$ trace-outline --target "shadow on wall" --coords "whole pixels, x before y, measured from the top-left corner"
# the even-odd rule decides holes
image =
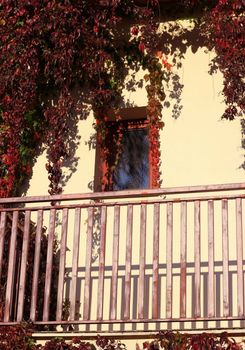
[[[201,294],[201,308],[202,312],[201,317],[206,320],[195,321],[195,282],[194,263],[187,263],[187,282],[188,280],[187,288],[188,292],[187,299],[187,317],[193,321],[178,322],[180,321],[152,322],[146,322],[142,323],[138,317],[139,276],[138,277],[139,265],[132,265],[131,290],[131,296],[132,300],[130,310],[130,318],[126,322],[122,322],[119,327],[112,324],[103,326],[103,330],[112,332],[116,330],[120,327],[120,332],[129,331],[138,331],[142,330],[147,331],[152,330],[153,325],[154,331],[162,329],[177,330],[190,330],[232,328],[236,325],[236,327],[244,327],[244,321],[238,321],[226,320],[223,316],[223,300],[222,283],[223,275],[221,271],[216,271],[214,276],[215,286],[215,317],[224,320],[208,321],[208,272],[206,270],[208,266],[207,261],[200,264],[203,271],[201,273],[202,289]],[[117,312],[116,320],[124,320],[124,311],[125,301],[124,297],[125,291],[125,283],[124,266],[119,266]],[[159,273],[159,318],[163,319],[167,318],[165,313],[166,287],[166,264],[160,264],[159,266],[161,273]],[[144,307],[144,320],[151,320],[151,307],[152,303],[151,299],[152,277],[150,272],[145,274],[144,287],[144,296],[145,300]],[[79,268],[79,272],[80,277],[78,281],[76,309],[76,320],[82,320],[83,301],[81,292],[84,281],[85,268]],[[234,270],[229,272],[229,311],[232,316],[236,314],[232,301],[235,297],[236,281],[234,277],[238,271]],[[109,305],[112,298],[111,292],[112,280],[111,276],[112,270],[112,266],[106,266],[105,271],[106,275],[105,282],[104,300],[101,302],[105,305],[109,299]],[[173,310],[172,319],[179,320],[178,300],[180,295],[180,289],[178,285],[174,283],[173,292]],[[90,294],[90,320],[96,320],[96,302],[95,293]],[[65,294],[68,301],[69,298],[71,283],[71,269],[67,269],[66,287]],[[176,262],[173,266],[173,280],[174,282],[180,279],[180,264]],[[91,280],[91,289],[96,291],[98,282],[98,277],[93,276]],[[237,262],[229,260],[229,269],[234,268]],[[86,324],[86,331],[95,330],[95,326],[91,326]],[[215,268],[222,266],[222,261],[215,261]],[[149,264],[145,266],[148,271],[152,271],[153,266]],[[101,331],[102,327],[99,323],[96,327],[96,331]],[[93,267],[92,274],[98,272],[98,267]],[[130,320],[138,320],[140,321],[130,324]],[[76,325],[77,332],[81,326]],[[110,318],[106,316],[102,319],[107,320]]]

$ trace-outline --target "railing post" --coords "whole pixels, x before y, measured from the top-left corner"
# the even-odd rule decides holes
[[[120,206],[116,205],[114,208],[114,219],[113,238],[113,242],[112,263],[112,272],[111,293],[110,314],[110,319],[112,320],[116,319],[117,296],[118,270],[119,247],[120,222]]]
[[[89,320],[90,305],[91,291],[91,273],[92,255],[93,227],[93,222],[94,208],[89,207],[91,208],[88,208],[88,214],[87,235],[86,252],[85,279],[84,296],[83,315],[83,319],[85,320]]]
[[[104,278],[105,264],[106,244],[106,232],[107,214],[107,210],[106,206],[102,206],[101,213],[101,225],[100,240],[100,244],[99,265],[99,277],[98,284],[97,305],[97,320],[102,320],[103,316],[104,293]]]
[[[173,241],[172,243],[173,235],[173,205],[171,202],[167,204],[167,227],[166,240],[167,238],[166,247],[166,258],[167,256],[166,267],[167,271],[166,272],[166,318],[171,319],[172,317],[172,301],[173,296],[172,283],[172,257]]]
[[[30,210],[26,210],[25,213],[25,217],[24,232],[22,250],[21,264],[20,277],[19,290],[18,303],[17,318],[17,322],[21,322],[23,318],[24,300],[25,293],[26,273],[27,264],[28,252],[29,244],[30,228],[30,224],[31,214]]]
[[[237,258],[237,288],[238,310],[238,315],[240,316],[244,316],[244,288],[243,267],[243,235],[242,214],[242,202],[241,198],[237,198],[236,201],[236,236]]]
[[[126,243],[126,252],[125,273],[125,295],[124,300],[125,298],[124,313],[124,319],[129,319],[130,315],[130,304],[131,284],[131,269],[132,249],[132,235],[133,215],[133,207],[132,205],[128,205],[127,210],[127,222]]]
[[[180,248],[180,317],[185,319],[186,315],[186,259],[187,237],[187,203],[185,202],[181,202],[181,219],[180,217],[181,227]]]
[[[36,310],[37,306],[38,286],[39,271],[40,263],[41,242],[42,229],[43,225],[43,210],[38,210],[37,215],[37,224],[35,242],[34,266],[33,270],[32,291],[31,301],[30,316],[31,321],[34,322],[36,321]]]
[[[208,203],[208,317],[214,317],[214,204],[212,200],[209,200]]]
[[[140,259],[139,266],[139,282],[138,303],[138,318],[143,320],[144,316],[145,298],[144,292],[145,284],[145,265],[146,243],[146,214],[147,212],[145,203],[141,205],[140,226],[140,248],[139,255]]]
[[[76,302],[77,286],[78,268],[79,252],[80,236],[81,214],[81,208],[76,208],[75,211],[74,229],[73,244],[73,248],[72,253],[73,251],[72,260],[72,279],[71,283],[70,302],[70,320],[75,320],[76,312]]]
[[[9,254],[8,271],[7,281],[6,292],[5,304],[4,315],[4,322],[8,322],[10,321],[12,302],[13,296],[14,278],[15,270],[16,248],[17,233],[18,219],[18,211],[14,211],[13,213],[13,217],[11,235]]]
[[[160,204],[155,202],[154,207],[154,217],[153,226],[154,224],[153,231],[153,276],[152,297],[152,318],[156,320],[159,316],[159,226],[160,208]]]
[[[53,259],[53,250],[55,227],[56,213],[56,209],[51,209],[50,212],[49,230],[48,235],[48,242],[47,255],[46,264],[45,283],[44,296],[43,317],[43,321],[49,321],[50,295],[51,297],[51,287]]]
[[[196,319],[197,318],[201,316],[200,307],[200,228],[201,230],[200,223],[200,203],[199,201],[195,201],[194,206],[194,246],[195,252],[194,250],[195,270],[195,288],[194,293],[195,299],[194,297],[195,303],[194,315]]]
[[[68,210],[69,209],[65,208],[62,211],[62,230],[61,235],[60,252],[59,273],[58,282],[57,299],[56,320],[61,322],[62,318],[63,295],[64,289],[65,266],[66,257],[67,241],[67,235],[68,215]]]
[[[229,254],[228,233],[228,203],[227,199],[223,199],[222,202],[222,239],[223,271],[223,314],[225,317],[229,316],[230,312],[229,299],[229,264],[228,266]]]
[[[1,212],[0,230],[0,279],[1,281],[2,271],[3,258],[4,248],[4,242],[6,230],[6,212],[4,211]]]

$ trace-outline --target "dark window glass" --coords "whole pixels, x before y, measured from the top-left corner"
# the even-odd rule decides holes
[[[149,145],[148,132],[147,128],[130,128],[125,131],[123,136],[122,143],[122,149],[120,158],[113,175],[113,190],[136,189],[149,188]]]

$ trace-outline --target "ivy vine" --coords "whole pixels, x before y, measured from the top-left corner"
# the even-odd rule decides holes
[[[95,343],[83,341],[83,337],[78,336],[69,341],[61,337],[56,337],[47,341],[44,345],[38,344],[32,336],[33,329],[27,324],[25,325],[11,326],[2,326],[0,329],[0,345],[2,350],[22,349],[23,350],[88,350],[127,350],[126,344],[112,337],[98,335]],[[142,344],[136,343],[135,350],[157,350],[161,349],[166,350],[200,350],[204,349],[211,350],[224,350],[228,349],[233,350],[242,350],[243,346],[243,342],[238,342],[227,333],[225,332],[218,334],[209,333],[191,334],[168,331],[160,331],[152,341],[146,341]]]
[[[148,119],[150,124],[151,157],[154,176],[154,188],[160,185],[159,165],[160,161],[159,146],[159,130],[163,127],[162,116],[162,107],[165,96],[164,87],[167,82],[177,75],[172,73],[171,65],[166,57],[167,52],[159,53],[161,36],[159,30],[160,15],[164,15],[164,8],[158,0],[145,1],[145,5],[135,0],[98,0],[94,1],[56,0],[2,0],[0,6],[0,198],[17,195],[26,178],[30,176],[38,147],[43,143],[47,149],[48,160],[46,166],[50,183],[49,194],[57,194],[62,192],[62,167],[65,161],[70,155],[70,122],[76,123],[88,104],[92,106],[96,120],[95,127],[100,130],[102,143],[106,125],[106,116],[109,108],[117,109],[121,102],[121,94],[129,69],[137,70],[141,68],[147,70]],[[244,78],[244,45],[245,31],[244,0],[218,0],[214,1],[181,0],[178,6],[180,12],[187,7],[192,15],[197,7],[202,10],[202,31],[208,47],[215,49],[217,56],[213,61],[211,70],[220,69],[224,76],[224,86],[223,93],[227,108],[223,117],[232,119],[241,114],[245,109]],[[80,96],[74,99],[74,91]]]

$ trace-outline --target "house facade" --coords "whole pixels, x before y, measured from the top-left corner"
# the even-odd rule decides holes
[[[183,86],[178,113],[173,111],[174,99],[169,85],[170,104],[164,105],[162,115],[165,126],[160,132],[160,188],[152,188],[151,158],[149,159],[149,135],[147,127],[147,98],[144,79],[145,71],[133,72],[127,77],[129,83],[133,75],[136,88],[130,89],[126,81],[120,110],[128,126],[122,142],[124,146],[109,191],[101,191],[100,181],[105,170],[100,158],[98,139],[94,129],[94,118],[92,110],[86,120],[81,120],[77,126],[80,138],[74,150],[74,155],[64,172],[64,193],[52,198],[48,196],[48,181],[45,169],[46,157],[45,152],[39,156],[33,170],[33,174],[25,197],[1,199],[0,203],[5,205],[1,210],[0,263],[4,258],[4,244],[8,229],[10,233],[8,249],[8,269],[5,282],[1,324],[14,324],[22,321],[29,314],[31,320],[40,327],[49,325],[55,333],[84,332],[88,334],[106,333],[133,334],[139,338],[144,334],[151,334],[161,329],[168,329],[194,332],[229,329],[241,331],[244,327],[244,188],[244,153],[240,120],[228,121],[220,119],[225,107],[221,94],[223,79],[221,73],[210,76],[209,65],[214,53],[199,45],[196,36],[192,37],[193,24],[183,19],[179,26],[187,29],[188,42],[180,34],[179,51],[183,50],[182,64],[177,69],[170,54],[167,59],[172,70],[179,74]],[[28,253],[32,234],[34,234],[32,281],[28,281],[27,269]],[[43,281],[44,289],[39,288],[38,280],[41,270],[41,257],[45,260]],[[46,254],[42,255],[42,234],[47,236]],[[27,283],[31,284],[30,299],[26,307]],[[108,115],[108,123],[116,123],[112,116]],[[53,247],[57,244],[57,253],[53,254]],[[19,238],[20,250],[15,249]]]

